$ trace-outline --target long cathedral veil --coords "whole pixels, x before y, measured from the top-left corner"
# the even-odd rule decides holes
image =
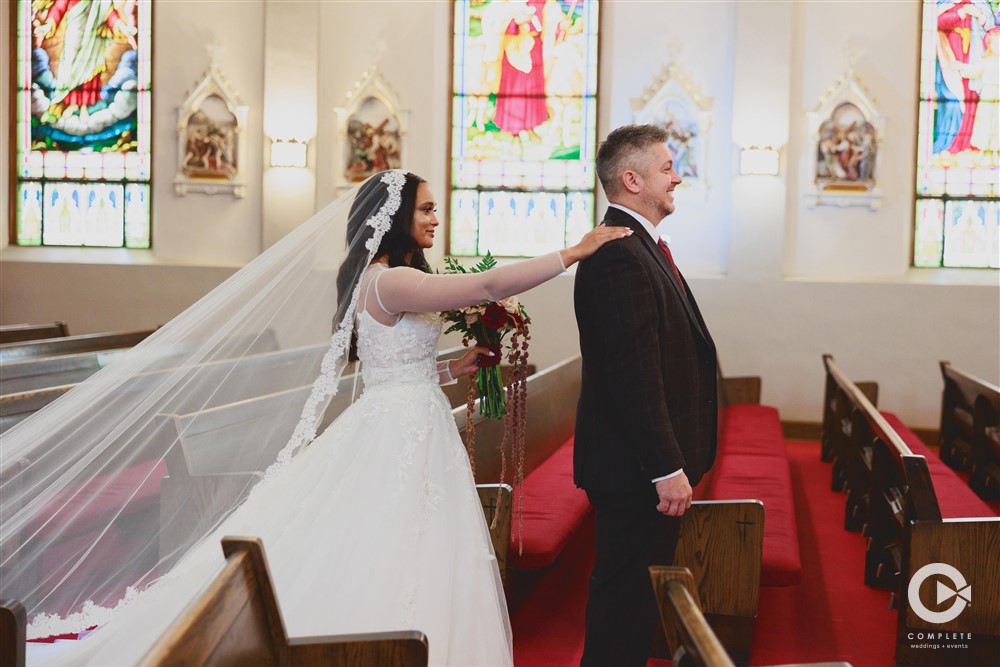
[[[280,469],[352,400],[356,370],[349,360],[359,281],[400,205],[405,173],[391,170],[374,176],[333,202],[133,349],[47,407],[5,433],[0,444],[0,598],[19,600],[29,612],[29,638],[78,631],[103,623],[108,614],[164,575],[241,504],[259,481]]]

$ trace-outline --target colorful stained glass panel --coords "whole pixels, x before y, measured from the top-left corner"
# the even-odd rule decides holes
[[[996,266],[997,204],[1000,193],[1000,4],[995,0],[960,0],[953,2],[924,0],[920,71],[920,97],[918,117],[917,201],[914,240],[914,266],[979,267]]]
[[[150,219],[148,202],[150,153],[151,81],[151,1],[110,2],[57,0],[53,2],[17,3],[17,57],[16,180],[11,187],[18,197],[15,243],[22,245],[48,245],[148,247]],[[126,192],[145,192],[141,205],[127,212]]]
[[[587,228],[593,227],[593,209],[568,204],[584,195],[592,198],[595,185],[597,63],[599,4],[596,0],[531,0],[507,3],[501,0],[459,0],[454,3],[452,134],[452,170],[450,186],[455,191],[475,191],[482,195],[474,207],[465,196],[451,198],[452,205],[463,205],[461,223],[452,211],[451,254],[484,253],[487,249],[495,255],[530,256],[562,246],[572,225],[582,226],[581,212],[588,212]],[[475,224],[467,217],[475,210]]]

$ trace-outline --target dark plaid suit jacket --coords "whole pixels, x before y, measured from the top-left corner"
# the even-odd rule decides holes
[[[680,285],[665,257],[638,221],[624,211],[609,207],[603,223],[628,226],[637,232],[630,237],[610,242],[580,264],[576,273],[574,299],[582,353],[582,385],[576,420],[574,466],[575,484],[589,491],[644,493],[653,490],[651,480],[683,468],[693,487],[714,462],[717,437],[717,366],[715,345],[685,280]]]

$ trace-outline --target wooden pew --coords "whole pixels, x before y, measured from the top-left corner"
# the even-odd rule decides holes
[[[19,602],[12,600],[0,600],[0,665],[7,667],[25,667],[26,661],[26,610]]]
[[[691,572],[685,567],[654,566],[649,568],[654,591],[660,611],[662,627],[672,650],[671,657],[674,667],[735,667],[718,638],[702,613],[697,590]]]
[[[833,463],[831,489],[837,491],[846,491],[848,467],[853,455],[851,443],[852,416],[855,410],[853,396],[846,393],[837,374],[832,374],[827,370],[824,391],[821,448],[821,460]],[[873,406],[878,402],[878,383],[868,381],[852,383]],[[831,355],[824,355],[824,365],[828,369],[827,359],[833,360]]]
[[[117,347],[117,348],[51,356],[19,358],[8,361],[0,361],[0,395],[35,390],[81,382],[129,351],[132,347]],[[262,335],[239,337],[230,343],[229,349],[236,350],[245,355],[253,355],[276,351],[278,346],[273,333],[269,330]],[[156,369],[175,368],[190,346],[181,345],[172,353],[158,358]]]
[[[673,667],[734,667],[734,663],[702,612],[701,605],[691,572],[687,568],[654,566],[649,570],[660,613],[662,627],[673,649],[671,654]],[[850,663],[842,662],[815,663],[812,667],[851,667]],[[808,667],[808,665],[787,665],[784,667]]]
[[[877,396],[877,384],[867,382],[868,392],[863,391],[860,385],[853,382],[842,373],[831,355],[823,355],[826,374],[826,389],[824,403],[823,440],[831,446],[833,468],[831,488],[847,492],[844,522],[845,529],[854,532],[865,531],[869,513],[871,478],[872,445],[875,435],[871,430],[865,415],[869,412],[883,419],[869,396]]]
[[[576,407],[580,391],[582,358],[578,355],[531,375],[528,379],[527,419],[525,439],[525,475],[529,474],[547,459],[574,434]],[[512,477],[500,481],[500,459],[497,448],[503,437],[503,421],[483,418],[477,410],[474,414],[474,425],[477,445],[475,465],[477,482],[482,483],[510,482]],[[460,404],[452,412],[464,442],[466,438],[466,404],[463,396]],[[512,474],[513,468],[508,460],[508,475]]]
[[[952,664],[986,664],[1000,654],[1000,578],[1000,517],[990,516],[990,510],[965,487],[950,469],[938,463],[938,482],[948,485],[951,512],[943,512],[926,455],[916,454],[904,438],[916,438],[910,434],[903,434],[889,422],[896,417],[881,414],[835,365],[832,356],[824,356],[827,369],[845,395],[852,397],[851,435],[860,469],[868,475],[848,478],[848,493],[854,492],[867,540],[865,571],[865,584],[892,590],[891,603],[897,609],[896,664],[935,667]],[[933,608],[932,584],[910,591],[912,578],[926,566],[943,564],[957,569],[975,591],[975,603],[968,606],[957,619],[943,623],[926,622],[914,610],[911,593],[918,593],[923,606]],[[927,633],[971,633],[971,639],[959,638],[970,647],[958,653],[919,648],[921,638]],[[953,507],[968,507],[968,500],[954,495],[956,480],[958,488],[982,508],[982,516],[955,515]],[[952,581],[957,590],[963,588],[958,581]]]
[[[131,347],[136,345],[154,332],[155,328],[146,330],[123,331],[52,338],[0,345],[0,362],[7,362],[19,359],[36,358]]]
[[[419,631],[406,631],[289,639],[274,592],[262,544],[259,539],[226,537],[221,543],[227,560],[225,568],[205,591],[188,607],[139,663],[141,667],[175,667],[256,665],[299,666],[342,665],[346,666],[393,665],[416,667],[428,664],[428,639]]]
[[[0,364],[0,395],[32,391],[81,382],[98,371],[129,350],[129,347],[110,350],[62,355],[51,357],[21,359]]]
[[[274,343],[273,339],[254,343],[252,357],[238,365],[233,359],[219,359],[189,367],[191,372],[216,375],[221,378],[228,376],[230,389],[213,397],[212,405],[218,405],[261,394],[259,378],[269,377],[271,383],[280,383],[283,372],[295,374],[302,363],[315,365],[317,374],[322,356],[328,346],[322,345],[272,351]],[[69,384],[0,395],[0,434],[74,388],[77,384]],[[121,392],[143,392],[166,374],[177,372],[178,368],[170,366],[170,359],[160,361],[161,368],[138,375],[121,388]],[[59,360],[55,358],[35,361],[44,364]],[[257,350],[257,344],[269,349]]]
[[[64,322],[58,321],[53,323],[39,324],[0,325],[0,344],[16,343],[20,342],[69,336],[68,325]]]
[[[249,491],[288,440],[301,415],[301,409],[313,388],[311,384],[262,395],[257,395],[183,414],[159,414],[154,427],[169,441],[177,443],[167,451],[165,462],[170,474],[160,482],[160,555],[168,565],[181,556],[190,544],[182,537],[204,532],[220,518],[206,512],[206,503],[218,504],[220,497],[230,499],[224,504],[235,505]],[[354,390],[361,390],[360,380],[350,365],[339,381],[338,388],[317,428],[319,434],[350,404]],[[450,359],[462,348],[450,348],[440,353],[439,358]],[[196,522],[204,529],[191,531],[191,522]],[[501,500],[500,510],[509,512],[508,504]],[[489,502],[494,505],[499,501],[495,498]]]
[[[748,664],[754,622],[758,611],[764,536],[765,508],[760,500],[695,501],[682,517],[680,535],[674,558],[674,566],[686,568],[692,578],[692,590],[697,593],[707,620],[733,660],[742,665]]]
[[[969,470],[969,484],[982,498],[1000,498],[1000,452],[992,446],[987,430],[992,427],[1000,426],[1000,387],[955,368],[948,361],[941,361],[940,366],[944,383],[940,427],[941,441],[940,456],[943,461],[955,470]]]
[[[538,570],[553,566],[562,549],[592,511],[584,493],[572,483],[572,437],[575,425],[576,404],[579,396],[581,359],[577,356],[529,376],[527,380],[527,419],[525,431],[525,484],[511,499],[511,516],[516,515],[515,503],[523,501],[535,520],[525,518],[522,534],[510,526],[505,529],[510,540],[505,545],[499,535],[494,534],[494,548],[502,564],[501,574],[506,578],[507,567],[525,570]],[[504,436],[504,421],[484,419],[476,410],[472,418],[476,435],[475,466],[476,480],[481,484],[513,483],[516,466],[510,451],[507,452],[507,473],[502,481],[499,446]],[[467,409],[464,401],[452,413],[463,440],[467,440]]]

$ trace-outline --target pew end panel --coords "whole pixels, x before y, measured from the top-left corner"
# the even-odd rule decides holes
[[[222,542],[227,565],[197,600],[196,598],[142,659],[141,667],[233,666],[250,664],[283,667],[302,665],[309,667],[330,664],[359,665],[390,664],[412,667],[427,665],[427,638],[420,632],[374,633],[329,637],[313,637],[288,640],[261,542],[258,538],[225,537]]]
[[[0,665],[7,667],[25,667],[26,661],[26,611],[22,604],[15,600],[0,600]]]
[[[995,664],[1000,653],[1000,557],[1000,518],[946,519],[939,521],[917,521],[909,524],[899,591],[899,609],[896,638],[896,664],[901,666],[940,667],[947,665],[980,665]],[[964,582],[955,580],[948,574],[926,578],[917,590],[922,605],[933,611],[945,611],[955,605],[965,607],[955,619],[942,623],[931,623],[921,618],[914,610],[910,595],[910,583],[922,568],[934,564],[951,566],[957,570]],[[931,643],[942,645],[938,650],[918,648],[929,641],[919,639],[920,634],[935,633]],[[945,649],[946,644],[961,644],[969,647],[964,649]],[[941,595],[942,585],[946,594],[939,608],[934,604]],[[951,633],[949,638],[938,638],[938,633]],[[963,605],[962,598],[970,599],[971,603]]]
[[[513,488],[507,484],[479,484],[476,488],[482,505],[493,548],[502,580],[506,587],[507,581],[507,565],[512,523],[512,516],[511,509]]]
[[[677,667],[704,665],[715,667],[736,667],[702,613],[696,585],[691,571],[684,567],[651,566],[649,570],[660,613],[662,628],[669,642],[673,664]]]
[[[974,418],[974,429],[972,462],[970,468],[969,485],[981,498],[989,500],[1000,500],[1000,395],[979,395],[976,400]]]
[[[940,361],[943,382],[940,430],[940,459],[955,470],[969,471],[969,486],[983,499],[1000,499],[1000,442],[994,444],[990,439],[989,430],[1000,426],[1000,387],[994,384],[956,368],[946,361]]]
[[[674,565],[688,569],[692,575],[696,592],[709,623],[735,662],[745,664],[749,661],[753,624],[758,609],[763,549],[765,510],[763,503],[758,500],[733,500],[729,501],[695,501],[682,518]]]

